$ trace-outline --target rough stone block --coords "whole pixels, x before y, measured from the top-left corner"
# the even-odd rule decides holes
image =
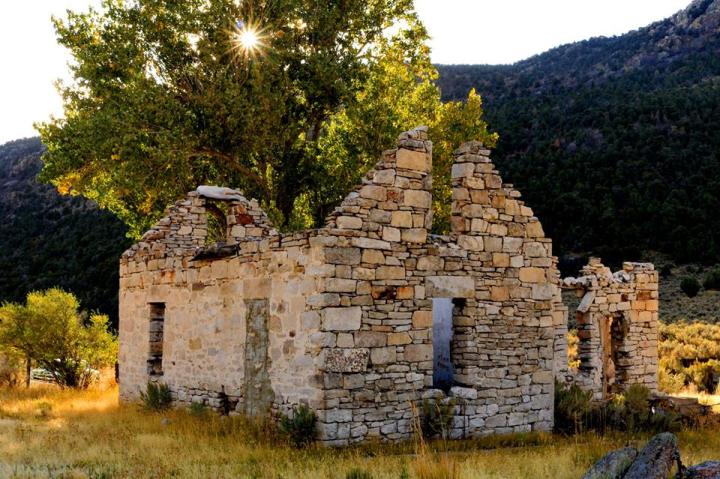
[[[401,229],[401,237],[402,241],[410,243],[422,243],[426,242],[427,238],[427,230],[423,228],[412,228],[408,229]]]
[[[368,349],[328,349],[326,353],[324,369],[329,372],[344,373],[357,373],[366,371],[370,354]]]
[[[405,347],[404,353],[404,357],[405,361],[414,362],[419,362],[432,360],[433,355],[432,344],[410,344]]]
[[[360,195],[362,198],[371,199],[382,202],[387,200],[387,190],[385,187],[372,185],[364,185],[360,191]]]
[[[358,347],[370,347],[368,348],[382,347],[387,344],[388,336],[387,334],[382,332],[368,331],[360,331],[355,334],[355,345]]]
[[[432,199],[432,195],[428,191],[420,190],[405,190],[403,197],[403,205],[405,206],[423,208],[428,209],[431,207]]]
[[[337,228],[342,229],[361,229],[363,224],[362,219],[358,217],[346,216],[341,216],[336,219]]]
[[[409,228],[413,226],[412,212],[408,211],[393,211],[392,214],[391,225],[395,227]]]
[[[383,264],[385,263],[385,257],[382,251],[374,250],[366,250],[368,249],[362,251],[362,263]]]
[[[361,325],[362,311],[360,307],[342,307],[338,308],[326,308],[323,312],[323,320],[322,325],[324,330],[329,331],[340,331],[359,330]]]
[[[410,336],[407,332],[402,332],[398,333],[390,333],[387,337],[387,344],[391,346],[394,345],[400,345],[409,344],[412,342],[412,338]]]
[[[473,277],[465,276],[428,276],[426,279],[426,294],[428,297],[443,298],[475,298],[475,281]]]
[[[398,168],[413,170],[424,172],[429,172],[431,163],[430,157],[425,153],[401,148],[397,150],[396,157],[396,163]]]
[[[347,248],[344,247],[340,248],[325,248],[325,259],[328,263],[344,265],[355,265],[360,263],[361,257],[361,252],[359,248]]]
[[[417,329],[421,329],[428,328],[432,327],[432,311],[428,311],[418,310],[413,313],[412,318],[412,322],[413,328]]]
[[[375,276],[377,280],[398,279],[404,279],[406,276],[405,268],[401,266],[382,266],[377,268]]]
[[[540,283],[546,280],[545,270],[541,268],[533,267],[528,267],[526,268],[520,268],[519,275],[520,281],[524,282],[533,283]]]

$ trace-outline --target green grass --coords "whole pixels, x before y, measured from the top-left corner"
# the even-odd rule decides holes
[[[542,434],[528,434],[463,441],[436,442],[424,445],[413,442],[392,445],[374,444],[336,450],[314,446],[301,450],[293,449],[282,436],[266,426],[251,424],[238,418],[222,418],[214,414],[194,415],[182,409],[158,413],[148,412],[139,405],[118,405],[117,388],[79,392],[42,388],[26,390],[0,390],[0,477],[51,477],[106,478],[114,477],[177,478],[211,477],[216,478],[342,478],[352,469],[367,471],[374,478],[577,478],[595,461],[608,451],[630,444],[643,445],[647,437],[622,435],[602,436],[588,434],[572,438]],[[713,431],[684,431],[679,436],[684,461],[688,464],[720,458],[720,435]]]

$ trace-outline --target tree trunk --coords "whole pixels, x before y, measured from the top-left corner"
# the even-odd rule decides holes
[[[30,388],[31,372],[31,359],[28,355],[26,358],[26,376],[25,380],[26,384],[26,388]]]

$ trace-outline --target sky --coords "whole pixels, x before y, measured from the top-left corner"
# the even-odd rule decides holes
[[[593,37],[618,35],[664,18],[687,6],[691,0],[415,0],[416,9],[431,35],[432,59],[435,63],[512,63],[563,44]],[[50,19],[51,15],[64,15],[65,9],[84,10],[90,5],[98,5],[100,0],[5,0],[0,11],[0,144],[13,139],[36,135],[32,122],[47,120],[51,115],[62,116],[61,100],[54,87],[55,79],[69,79],[67,64],[70,55],[57,44]]]

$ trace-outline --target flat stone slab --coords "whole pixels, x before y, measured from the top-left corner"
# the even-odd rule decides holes
[[[240,191],[225,187],[202,185],[195,190],[200,196],[211,199],[227,201],[246,201],[246,199]]]

